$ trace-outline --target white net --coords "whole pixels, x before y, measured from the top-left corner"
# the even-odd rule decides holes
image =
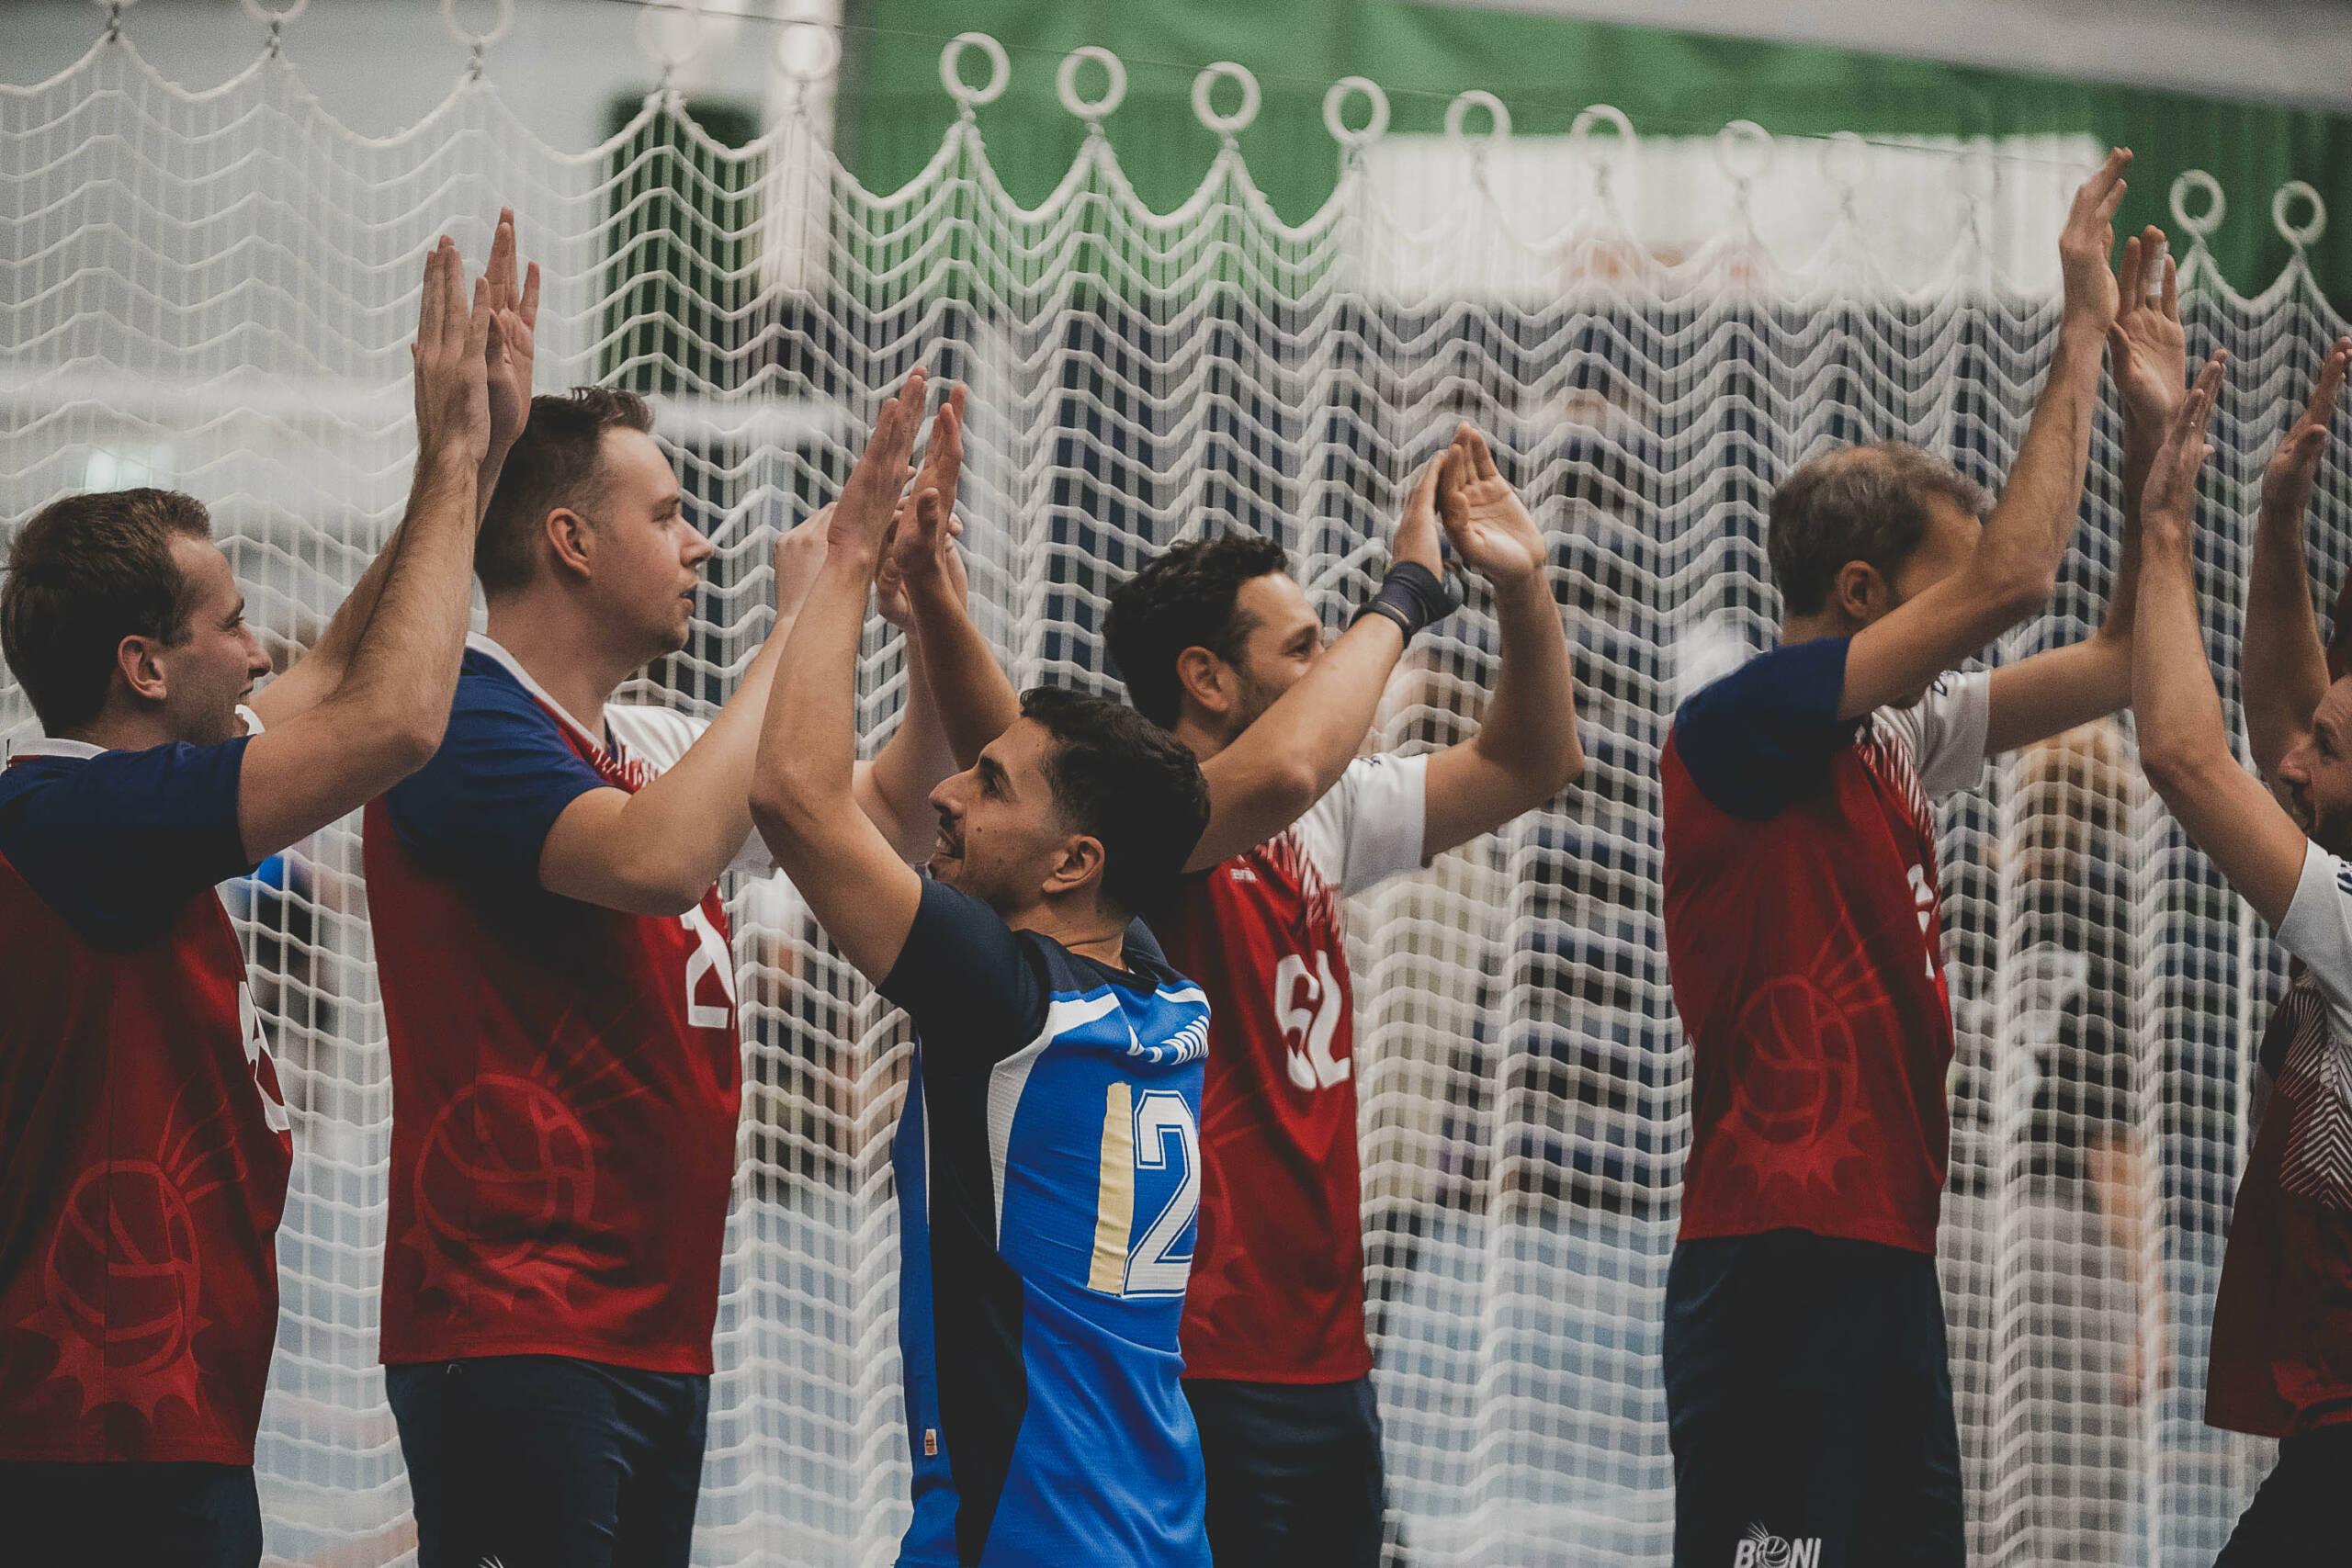
[[[1902,436],[1996,487],[2022,434],[2055,319],[2049,236],[2086,149],[1871,150],[1851,141],[1806,195],[1765,179],[1754,138],[1666,164],[1659,147],[1349,140],[1330,202],[1298,228],[1272,215],[1232,145],[1180,211],[1143,209],[1099,132],[1042,209],[1006,197],[968,115],[905,190],[862,190],[806,115],[729,151],[660,94],[610,142],[578,154],[547,147],[503,107],[491,70],[401,135],[354,135],[273,55],[216,90],[182,92],[116,39],[53,81],[0,96],[0,519],[81,489],[164,482],[205,500],[263,626],[285,651],[311,638],[399,514],[411,452],[406,362],[420,254],[445,229],[477,260],[503,201],[547,272],[539,385],[611,380],[650,392],[701,524],[721,545],[691,647],[623,694],[708,713],[768,626],[766,540],[832,493],[885,393],[917,362],[971,386],[969,515],[975,601],[1015,677],[1107,684],[1098,625],[1107,590],[1157,545],[1244,527],[1282,539],[1334,619],[1368,588],[1408,476],[1465,416],[1537,509],[1575,644],[1589,773],[1558,802],[1363,900],[1354,912],[1369,1280],[1399,1562],[1665,1562],[1672,1505],[1657,1329],[1688,1122],[1687,1070],[1660,937],[1657,751],[1678,696],[1773,634],[1763,506],[1777,476],[1825,443]],[[1944,891],[1960,1035],[1944,1259],[1974,1553],[1984,1563],[2208,1562],[2268,1457],[2200,1424],[2205,1328],[2236,1168],[2248,1047],[2281,978],[2276,953],[2140,784],[2125,719],[2010,759],[1944,817]],[[696,1559],[706,1562],[885,1563],[908,1514],[893,1314],[896,1250],[887,1153],[907,1040],[778,886],[733,888],[748,1081]],[[298,1160],[280,1248],[285,1305],[258,1459],[272,1556],[346,1565],[395,1562],[412,1548],[407,1491],[375,1350],[390,1093],[355,830],[346,823],[229,887],[295,1117]],[[2201,545],[2212,651],[2233,695],[2251,483],[2341,322],[2300,262],[2258,298],[2241,298],[2181,232],[2192,345],[2233,351]],[[1477,596],[1418,649],[1391,689],[1381,741],[1418,749],[1463,736],[1495,673],[1493,623]],[[2103,606],[2118,537],[2113,414],[2101,415],[2082,536],[2051,614],[2005,643],[2006,655],[2086,635]],[[2331,585],[2352,541],[2352,488],[2339,444],[2321,481],[2314,536]],[[1658,167],[1700,170],[1668,244],[1639,213]],[[869,719],[886,730],[903,690],[892,644],[869,640]],[[0,684],[0,735],[32,732],[21,694]]]

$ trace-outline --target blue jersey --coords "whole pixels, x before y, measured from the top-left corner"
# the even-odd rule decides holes
[[[1126,933],[1126,971],[1082,957],[1035,932],[1013,932],[983,903],[938,883],[925,883],[919,914],[882,992],[911,1013],[921,1039],[894,1148],[901,1242],[900,1334],[915,1512],[898,1562],[930,1568],[1077,1562],[1207,1568],[1204,1471],[1195,1427],[1180,1385],[1179,1329],[1201,1189],[1197,1127],[1209,1011],[1203,991],[1171,970],[1140,921]]]

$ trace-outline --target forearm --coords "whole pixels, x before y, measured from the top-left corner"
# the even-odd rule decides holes
[[[1560,614],[1544,574],[1541,572],[1497,595],[1496,607],[1501,636],[1500,671],[1479,729],[1470,743],[1491,763],[1526,781],[1536,800],[1547,798],[1581,773],[1584,760],[1577,730],[1572,663]]]
[[[864,809],[908,861],[924,859],[934,838],[936,821],[929,807],[929,795],[939,782],[956,771],[956,756],[942,723],[919,633],[906,637],[908,696],[897,728],[874,759],[864,778],[870,794]]]
[[[856,653],[876,566],[875,557],[837,545],[830,554],[793,626],[785,653],[793,667],[792,679],[776,682],[767,700],[759,745],[756,784],[752,795],[752,811],[782,867],[795,874],[825,836],[861,816],[854,797]]]
[[[2000,502],[1985,524],[1977,559],[2003,575],[2039,584],[2052,579],[2076,528],[2099,386],[2103,333],[2074,319],[2063,324],[2042,392]]]
[[[932,708],[956,765],[971,767],[983,749],[1019,717],[1019,696],[959,597],[936,584],[924,584],[911,593]]]
[[[2301,514],[2278,515],[2265,507],[2257,518],[2241,653],[2241,680],[2250,743],[2258,770],[2267,778],[2305,731],[2328,685],[2326,657],[2314,610]]]
[[[635,859],[700,895],[734,859],[752,829],[750,797],[760,753],[761,728],[785,653],[791,623],[787,620],[772,629],[728,702],[678,761],[631,797],[621,813],[618,840]]]
[[[441,734],[452,702],[471,606],[470,586],[476,530],[473,513],[474,473],[462,458],[443,457],[421,466],[408,513],[378,564],[382,575],[363,617],[351,604],[339,614],[354,638],[339,681],[320,701],[349,711],[362,723],[389,732]]]
[[[2136,634],[2133,640],[2132,694],[2141,756],[2153,782],[2170,802],[2170,784],[2217,760],[2233,767],[2222,707],[2206,659],[2196,599],[2192,563],[2185,533],[2172,529],[2149,538],[2140,574]]]

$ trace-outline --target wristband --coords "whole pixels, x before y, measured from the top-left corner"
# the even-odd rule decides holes
[[[1363,606],[1354,618],[1358,623],[1367,615],[1380,615],[1396,624],[1408,643],[1420,631],[1449,615],[1462,603],[1459,592],[1450,582],[1416,562],[1401,561],[1392,565],[1373,598]]]

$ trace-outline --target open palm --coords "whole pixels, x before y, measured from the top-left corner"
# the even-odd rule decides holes
[[[2126,241],[2119,281],[2121,302],[2110,337],[2116,381],[2126,418],[2154,440],[2160,440],[2188,394],[2186,334],[2178,313],[2177,270],[2170,255],[2165,252],[2163,232],[2153,225]]]
[[[1543,570],[1546,557],[1544,539],[1518,496],[1498,472],[1484,436],[1466,423],[1462,426],[1445,459],[1446,470],[1438,490],[1438,511],[1447,535],[1464,564],[1494,586],[1523,581]]]

